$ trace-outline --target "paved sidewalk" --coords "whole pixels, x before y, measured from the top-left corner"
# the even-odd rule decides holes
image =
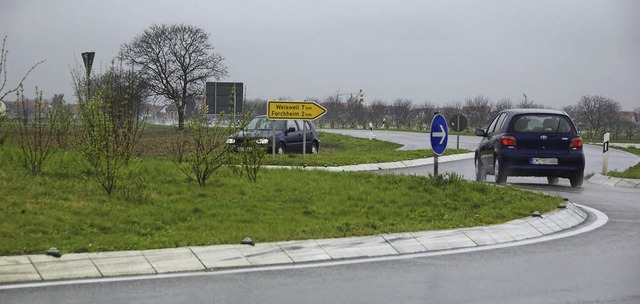
[[[8,256],[0,257],[0,284],[57,280],[157,274],[183,272],[204,271],[273,265],[282,265],[357,258],[387,256],[486,246],[535,238],[554,233],[577,226],[587,218],[587,212],[569,202],[565,208],[560,208],[541,217],[530,217],[512,221],[499,225],[438,231],[388,234],[372,236],[314,240],[306,240],[270,243],[259,243],[254,246],[244,245],[222,245],[151,250],[111,252],[66,254],[59,258],[43,255]]]
[[[607,176],[599,174],[596,174],[588,179],[588,182],[596,184],[600,184],[607,185],[613,187],[638,188],[640,188],[640,179],[634,179],[622,178]]]

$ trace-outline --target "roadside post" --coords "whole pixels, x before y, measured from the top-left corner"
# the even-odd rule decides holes
[[[310,101],[297,101],[275,100],[269,100],[267,103],[267,117],[272,120],[303,120],[303,158],[306,158],[306,126],[304,122],[306,120],[314,120],[326,114],[327,110],[316,102]],[[273,124],[272,156],[275,159],[276,140],[275,131],[275,124]]]
[[[456,141],[456,149],[459,149],[459,142],[460,136],[459,132],[465,131],[468,125],[468,121],[466,116],[462,114],[457,114],[449,118],[449,125],[452,130],[456,132],[457,132]]]
[[[82,56],[86,72],[86,85],[87,93],[86,91],[87,97],[86,95],[87,101],[91,97],[90,86],[90,78],[92,66],[94,60],[95,54],[95,52],[84,52],[80,55]]]
[[[608,171],[609,146],[610,136],[610,132],[609,134],[608,132],[604,134],[603,143],[603,152],[602,171],[602,175],[606,175]]]
[[[376,137],[375,136],[373,133],[373,126],[372,122],[369,122],[370,138],[370,140],[372,140]]]
[[[435,155],[434,158],[434,176],[438,176],[438,157],[443,154],[446,148],[448,141],[448,128],[446,120],[442,115],[435,111],[435,115],[431,123],[430,132],[430,141],[432,149]]]

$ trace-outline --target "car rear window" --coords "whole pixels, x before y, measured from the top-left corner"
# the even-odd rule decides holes
[[[522,115],[519,115],[515,117],[510,125],[509,132],[516,133],[561,133],[566,134],[568,133],[575,134],[576,132],[570,120],[567,116],[551,114],[526,114]]]

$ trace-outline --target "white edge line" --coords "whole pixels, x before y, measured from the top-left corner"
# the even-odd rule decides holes
[[[595,215],[596,219],[593,223],[581,228],[548,235],[532,239],[499,244],[439,251],[389,256],[351,259],[335,261],[287,265],[266,266],[264,267],[206,271],[183,273],[161,274],[92,279],[80,279],[61,281],[42,282],[8,285],[0,285],[0,290],[20,289],[72,285],[119,282],[175,278],[206,276],[213,276],[242,273],[281,270],[289,270],[334,266],[386,261],[400,260],[427,257],[491,250],[532,244],[555,240],[569,237],[592,231],[605,225],[609,220],[608,216],[604,213],[596,209],[578,204],[573,204],[582,208]]]

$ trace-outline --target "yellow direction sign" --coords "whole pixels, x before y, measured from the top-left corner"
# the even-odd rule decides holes
[[[294,101],[272,100],[268,100],[267,115],[269,119],[292,119],[313,120],[319,118],[327,112],[325,108],[313,101]]]

